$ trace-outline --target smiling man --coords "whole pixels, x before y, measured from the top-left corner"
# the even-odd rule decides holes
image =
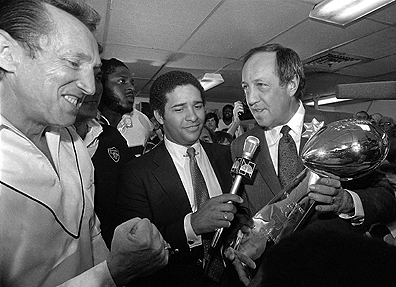
[[[144,275],[165,265],[168,257],[163,238],[156,228],[146,219],[135,218],[116,229],[111,253],[106,247],[100,233],[99,223],[93,209],[94,181],[92,164],[86,148],[74,129],[68,126],[73,124],[84,99],[95,93],[95,75],[101,68],[97,42],[90,30],[94,30],[99,20],[98,14],[81,1],[63,0],[1,0],[0,5],[0,96],[1,101],[0,136],[0,281],[2,286],[72,286],[108,286],[123,285],[136,276]]]
[[[216,278],[220,283],[205,277],[202,261],[204,254],[203,241],[207,238],[211,239],[215,230],[222,227],[229,228],[237,210],[231,202],[241,203],[241,198],[236,195],[228,194],[232,181],[230,173],[232,163],[229,147],[205,142],[199,140],[205,119],[204,98],[204,91],[198,80],[191,74],[180,71],[173,71],[164,74],[157,78],[150,89],[150,102],[156,119],[163,127],[165,136],[163,141],[148,153],[126,164],[121,170],[120,184],[118,192],[118,201],[119,223],[136,216],[148,218],[158,227],[165,238],[177,252],[164,270],[133,282],[133,286],[221,286],[238,286],[238,280],[231,281],[231,277]],[[194,154],[204,181],[198,190],[194,188],[195,177],[190,171],[190,159],[187,153],[190,148],[195,148]],[[198,200],[200,191],[207,190],[208,199],[201,205]]]

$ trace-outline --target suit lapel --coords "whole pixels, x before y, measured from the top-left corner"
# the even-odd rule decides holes
[[[189,200],[176,168],[170,155],[166,148],[163,142],[152,152],[156,152],[152,160],[159,166],[153,170],[153,175],[155,176],[162,187],[164,192],[172,201],[177,209],[184,215],[191,212],[191,208]]]
[[[305,145],[309,138],[307,137],[302,137],[301,135],[300,139],[299,156],[297,171],[297,173],[300,173],[305,167],[302,162],[301,157],[302,151]],[[303,124],[304,123],[308,122],[307,115],[307,113],[305,113],[304,118]],[[303,135],[305,131],[305,126],[303,126],[302,133]]]
[[[227,164],[224,164],[224,161],[220,158],[216,148],[215,149],[215,145],[206,143],[206,142],[201,141],[201,144],[207,155],[209,159],[209,161],[213,169],[221,187],[223,193],[227,193],[231,188],[232,182],[232,178],[230,173],[231,169]]]
[[[254,127],[253,135],[257,137],[260,141],[260,144],[252,160],[256,163],[256,168],[261,176],[270,188],[273,195],[277,194],[280,189],[280,184],[276,173],[274,169],[273,165],[269,151],[268,146],[263,129],[259,127]]]

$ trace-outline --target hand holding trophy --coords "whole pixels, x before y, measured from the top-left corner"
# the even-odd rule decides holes
[[[253,260],[257,259],[265,250],[267,242],[271,241],[275,244],[285,237],[298,230],[308,215],[315,210],[315,201],[308,197],[309,186],[318,182],[329,181],[339,182],[347,181],[361,177],[369,173],[379,166],[385,158],[389,150],[389,144],[387,136],[380,128],[365,120],[351,119],[345,119],[330,124],[321,128],[312,135],[305,145],[300,156],[305,168],[296,178],[259,211],[253,217],[250,222],[250,227],[239,233],[240,237],[236,241],[233,246],[226,251],[226,257],[232,260],[237,258],[234,264],[241,280],[246,286],[249,281],[247,266],[251,268],[255,267]]]

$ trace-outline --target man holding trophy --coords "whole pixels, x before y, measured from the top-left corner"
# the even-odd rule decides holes
[[[297,228],[308,230],[337,230],[337,232],[365,234],[374,223],[387,223],[396,219],[396,200],[388,181],[383,175],[375,171],[360,177],[357,181],[353,178],[343,179],[342,168],[337,170],[338,174],[329,174],[320,176],[305,169],[299,155],[310,136],[325,125],[341,119],[352,118],[349,114],[325,112],[312,109],[303,105],[300,100],[304,88],[305,78],[301,60],[295,51],[277,44],[270,44],[251,49],[246,55],[242,71],[242,83],[247,103],[258,125],[232,142],[232,157],[241,157],[242,146],[247,136],[252,135],[260,139],[260,145],[252,160],[257,164],[256,173],[251,182],[245,182],[240,192],[246,206],[250,211],[252,216],[277,198],[282,191],[288,189],[285,198],[298,184],[296,178],[305,184],[306,190],[304,201],[297,209],[303,209],[299,217]],[[226,257],[232,261],[242,281],[246,286],[250,283],[249,271],[256,267],[254,260],[258,259],[269,245],[277,242],[277,237],[271,237],[270,231],[263,236],[250,236],[250,231],[255,228],[253,223],[248,223],[243,235],[237,240],[240,246],[227,249]],[[259,284],[261,275],[258,271],[251,285]],[[277,214],[276,219],[271,212],[272,225],[276,225],[276,220],[283,222]],[[294,200],[284,206],[296,209]]]

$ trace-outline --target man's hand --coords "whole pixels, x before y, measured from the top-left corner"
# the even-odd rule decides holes
[[[255,234],[251,232],[250,228],[248,229],[245,228],[243,231],[243,238],[239,246],[235,249],[231,247],[227,248],[224,254],[225,258],[231,261],[238,274],[239,278],[243,284],[248,285],[251,279],[250,273],[250,269],[255,269],[256,267],[254,260],[258,259],[263,253],[266,248],[267,241],[267,237],[262,234]]]
[[[239,123],[240,121],[239,114],[243,114],[244,113],[244,109],[243,105],[241,101],[236,101],[235,103],[234,101],[233,118],[233,122]]]
[[[135,277],[148,275],[165,266],[168,262],[169,252],[164,248],[170,246],[163,240],[162,236],[155,226],[147,219],[134,218],[119,225],[115,230],[111,246],[111,251],[107,259],[108,267],[114,281],[118,286],[126,284]]]
[[[256,266],[253,260],[252,260],[247,256],[241,252],[230,247],[225,250],[224,256],[228,259],[231,260],[238,275],[240,281],[246,286],[249,284],[251,280],[250,269],[254,269],[257,267]]]
[[[200,209],[191,215],[191,225],[196,235],[200,235],[205,233],[212,232],[219,228],[226,228],[230,227],[232,221],[237,210],[235,206],[230,201],[238,203],[242,203],[243,201],[241,197],[237,195],[231,194],[225,194],[208,199],[200,208]]]
[[[333,212],[337,214],[354,214],[354,206],[352,196],[347,191],[342,188],[339,178],[320,178],[317,183],[309,186],[311,192],[308,194],[309,198],[324,204],[319,204],[315,207],[317,211],[326,212]]]

